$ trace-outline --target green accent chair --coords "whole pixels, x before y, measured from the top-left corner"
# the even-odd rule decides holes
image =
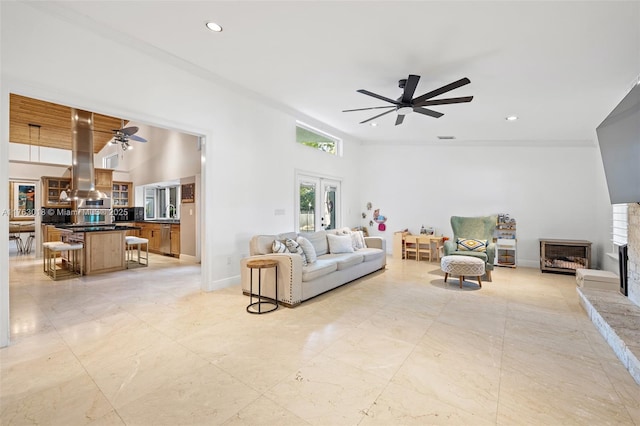
[[[494,262],[496,251],[495,243],[493,241],[493,236],[497,222],[497,216],[474,217],[466,217],[452,216],[450,221],[453,232],[453,239],[445,241],[444,250],[444,255],[462,255],[476,257],[485,261],[486,278],[491,282],[491,270],[493,270]],[[487,240],[488,244],[486,252],[463,251],[457,251],[457,238]]]

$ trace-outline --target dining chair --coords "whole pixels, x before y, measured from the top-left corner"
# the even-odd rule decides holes
[[[441,258],[444,257],[444,244],[443,237],[435,237],[431,239],[432,245],[432,249],[434,252],[436,261],[440,261]]]
[[[405,258],[408,260],[411,253],[415,259],[418,260],[418,236],[412,235],[406,235],[404,239],[404,248]]]
[[[432,247],[432,241],[431,237],[427,236],[418,236],[417,241],[418,249],[417,260],[421,260],[424,255],[428,255],[429,261],[432,261],[432,256],[433,252]]]

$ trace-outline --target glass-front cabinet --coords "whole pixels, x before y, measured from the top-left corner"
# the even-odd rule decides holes
[[[112,187],[112,207],[131,207],[132,203],[133,187],[132,182],[120,182],[114,181]]]
[[[48,177],[42,177],[43,192],[44,196],[42,201],[44,207],[69,207],[72,203],[69,201],[61,201],[60,196],[63,191],[69,191],[71,180],[70,178]]]

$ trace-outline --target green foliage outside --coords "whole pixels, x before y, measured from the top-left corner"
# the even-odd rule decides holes
[[[311,131],[301,127],[296,127],[296,139],[298,143],[326,152],[336,155],[337,151],[337,145],[336,141],[329,138],[325,136]]]

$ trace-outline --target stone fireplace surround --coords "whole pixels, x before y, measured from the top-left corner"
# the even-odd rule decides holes
[[[640,203],[628,204],[628,298],[617,292],[591,289],[577,288],[581,304],[594,324],[612,348],[620,360],[640,386]]]

